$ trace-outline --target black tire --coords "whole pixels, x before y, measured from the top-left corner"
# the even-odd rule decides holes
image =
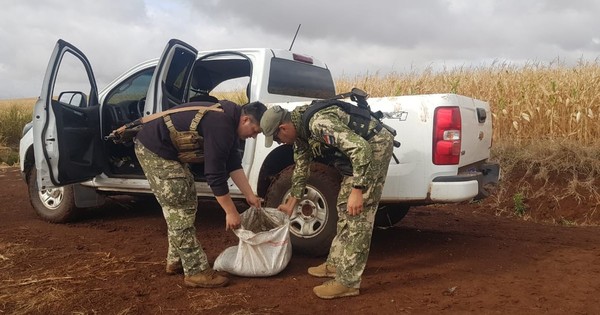
[[[312,163],[311,168],[311,174],[308,179],[304,197],[299,202],[290,219],[290,234],[293,250],[297,252],[313,256],[325,256],[329,251],[331,243],[336,234],[337,226],[337,211],[336,202],[341,182],[341,177],[338,171],[331,167],[318,163]],[[286,200],[291,188],[291,180],[293,169],[293,165],[281,171],[272,182],[266,194],[266,206],[275,208]]]
[[[388,228],[394,225],[399,222],[405,217],[409,210],[410,206],[401,204],[391,204],[387,205],[380,205],[376,215],[374,225],[379,228]]]
[[[38,215],[44,220],[55,223],[62,223],[70,221],[74,216],[78,208],[75,205],[73,190],[72,185],[63,186],[63,187],[40,190],[38,188],[36,176],[36,169],[32,168],[28,175],[28,188],[30,201],[32,206]]]

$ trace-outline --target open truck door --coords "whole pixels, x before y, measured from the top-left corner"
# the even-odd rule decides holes
[[[184,103],[187,98],[193,65],[197,57],[197,50],[190,45],[182,41],[175,39],[171,39],[167,44],[162,54],[155,71],[146,97],[146,101],[144,109],[144,115],[147,115],[167,110],[177,105]]]
[[[100,106],[98,100],[97,86],[91,66],[86,56],[74,46],[62,40],[58,40],[51,57],[47,68],[40,96],[35,104],[33,117],[34,149],[38,188],[43,189],[81,182],[92,178],[101,173],[104,159],[100,129]]]

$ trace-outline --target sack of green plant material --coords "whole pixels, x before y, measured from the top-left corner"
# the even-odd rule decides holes
[[[291,258],[292,250],[289,234],[289,217],[275,208],[265,208],[259,209],[252,207],[241,214],[241,227],[233,231],[239,239],[238,245],[227,248],[216,258],[213,268],[218,271],[225,271],[234,275],[250,277],[261,277],[274,275],[284,270]]]

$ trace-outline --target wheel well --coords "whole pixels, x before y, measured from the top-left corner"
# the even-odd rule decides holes
[[[293,149],[292,145],[281,145],[269,153],[262,164],[257,185],[257,192],[259,196],[264,197],[275,175],[288,166],[294,163],[293,156]]]
[[[293,153],[293,145],[281,145],[270,152],[266,159],[265,159],[261,168],[257,185],[257,194],[262,197],[265,197],[268,189],[273,180],[273,177],[290,165],[294,164]],[[335,168],[339,171],[334,165],[334,161],[328,159],[323,157],[317,157],[312,161],[319,163]]]
[[[24,171],[26,181],[28,182],[29,178],[29,173],[34,165],[35,167],[35,162],[33,146],[30,146],[27,150],[25,156],[23,163],[24,163],[23,168],[23,173]]]

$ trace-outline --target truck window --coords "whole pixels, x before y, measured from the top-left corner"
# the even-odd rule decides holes
[[[174,54],[173,61],[169,69],[165,79],[165,85],[167,97],[177,103],[181,103],[184,99],[184,94],[186,91],[188,77],[192,69],[191,66],[196,58],[196,56],[187,52],[182,49],[176,49]]]
[[[90,77],[81,58],[68,50],[63,56],[61,61],[59,67],[54,83],[52,95],[52,99],[62,103],[78,107],[84,107],[93,106],[99,104],[88,104],[90,93],[92,93],[92,86],[90,83]]]
[[[268,87],[268,93],[275,94],[313,98],[329,98],[335,96],[335,89],[333,80],[329,69],[319,67],[306,63],[281,58],[273,57],[271,63]]]
[[[189,95],[190,101],[199,100],[207,100],[211,97],[216,97],[219,99],[227,99],[235,102],[239,104],[243,104],[247,102],[247,89],[252,71],[252,64],[248,57],[240,53],[232,52],[219,52],[206,55],[196,61],[192,74]]]
[[[140,72],[136,73],[121,83],[109,93],[106,99],[106,104],[116,104],[124,102],[137,102],[146,96],[155,67],[151,67]]]
[[[151,67],[135,73],[125,79],[109,92],[105,98],[102,110],[103,114],[103,130],[107,133],[142,116],[145,102],[144,102],[154,71],[155,67]]]

